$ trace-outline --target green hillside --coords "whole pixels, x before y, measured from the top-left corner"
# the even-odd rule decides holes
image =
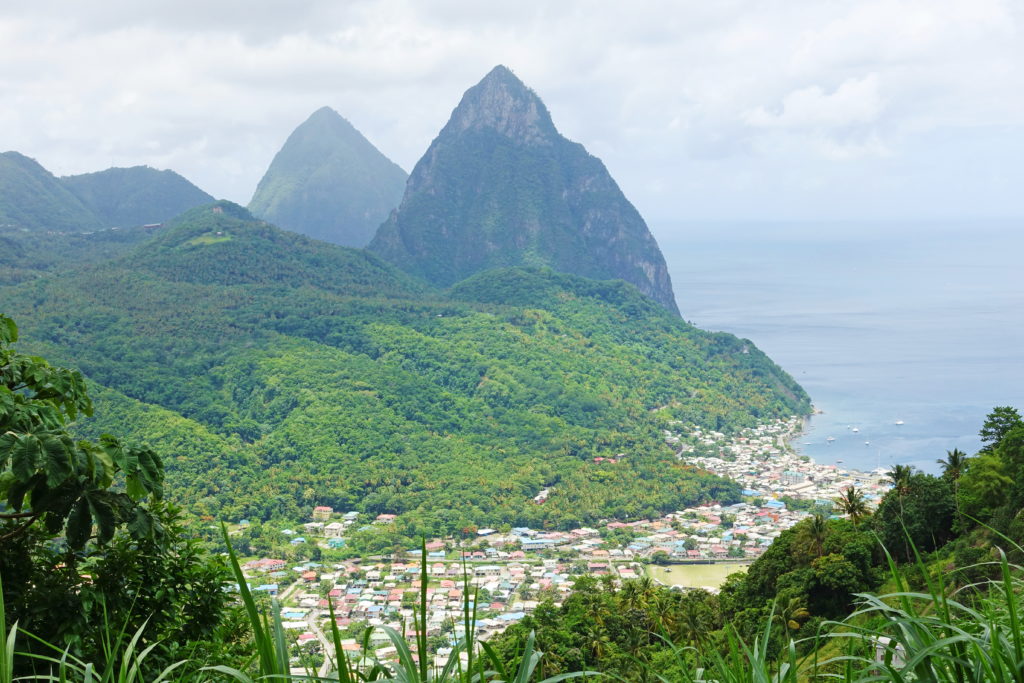
[[[0,229],[0,286],[15,284],[38,277],[48,272],[58,272],[108,260],[126,254],[142,242],[152,238],[152,231],[139,229],[109,229],[77,233],[58,233],[42,235],[24,230]]]
[[[295,518],[317,503],[378,513],[404,513],[417,530],[429,533],[474,524],[503,522],[566,526],[609,517],[638,518],[706,499],[735,500],[737,486],[680,464],[659,437],[665,420],[677,419],[727,430],[809,410],[807,397],[790,378],[747,342],[695,329],[621,282],[596,282],[546,271],[509,270],[482,274],[447,293],[429,290],[366,253],[315,242],[254,220],[240,207],[224,202],[190,211],[126,256],[0,290],[0,308],[21,323],[25,347],[77,368],[100,386],[97,419],[78,426],[85,435],[107,430],[172,449],[164,454],[171,490],[197,514]],[[616,466],[594,463],[594,456],[627,454]],[[546,505],[530,501],[544,487],[555,487]]]
[[[326,106],[314,113],[290,135],[261,180],[249,205],[254,214],[284,228],[325,241],[351,247],[363,247],[370,242],[377,228],[399,204],[408,174],[385,156],[343,117]]]
[[[168,170],[161,171],[145,166],[137,166],[129,168],[112,168],[99,172],[63,177],[60,182],[93,211],[106,227],[116,226],[127,227],[163,222],[193,207],[212,202],[214,198],[175,172]]]
[[[69,232],[93,230],[104,226],[98,216],[56,178],[33,159],[13,151],[0,153],[0,230],[20,230]]]

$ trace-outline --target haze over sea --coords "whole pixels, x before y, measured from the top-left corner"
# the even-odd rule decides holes
[[[652,224],[665,255],[683,317],[705,329],[728,331],[751,340],[801,382],[822,414],[813,417],[797,448],[821,463],[835,463],[866,470],[903,463],[936,473],[936,460],[955,446],[973,455],[981,445],[976,435],[986,414],[996,405],[1024,406],[1024,221],[986,221],[953,223],[780,223]]]

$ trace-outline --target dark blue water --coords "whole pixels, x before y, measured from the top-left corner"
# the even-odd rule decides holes
[[[667,259],[682,315],[702,328],[727,331],[752,340],[803,385],[822,414],[814,417],[798,448],[822,463],[842,462],[863,470],[903,463],[936,472],[935,461],[955,446],[972,454],[981,446],[976,435],[986,414],[996,405],[1013,405],[1024,411],[1024,220],[950,224],[656,224],[652,226]]]

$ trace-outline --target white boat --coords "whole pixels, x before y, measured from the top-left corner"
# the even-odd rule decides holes
[[[827,442],[831,442],[835,441],[835,438],[831,436],[828,436],[826,440]]]
[[[903,425],[905,424],[903,420],[896,420],[894,424],[897,425]]]
[[[865,446],[870,446],[870,441],[865,441]]]
[[[852,430],[853,433],[857,433],[859,432],[859,428],[855,427],[853,427]]]

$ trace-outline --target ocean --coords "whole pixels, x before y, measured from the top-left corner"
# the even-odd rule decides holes
[[[977,434],[985,417],[994,406],[1012,405],[1024,412],[1024,224],[1023,220],[932,223],[781,223],[651,224],[667,261],[682,316],[702,328],[730,332],[752,341],[805,387],[818,411],[795,446],[821,464],[839,463],[864,470],[906,463],[932,473],[940,471],[936,461],[954,447],[973,454],[981,447]]]

